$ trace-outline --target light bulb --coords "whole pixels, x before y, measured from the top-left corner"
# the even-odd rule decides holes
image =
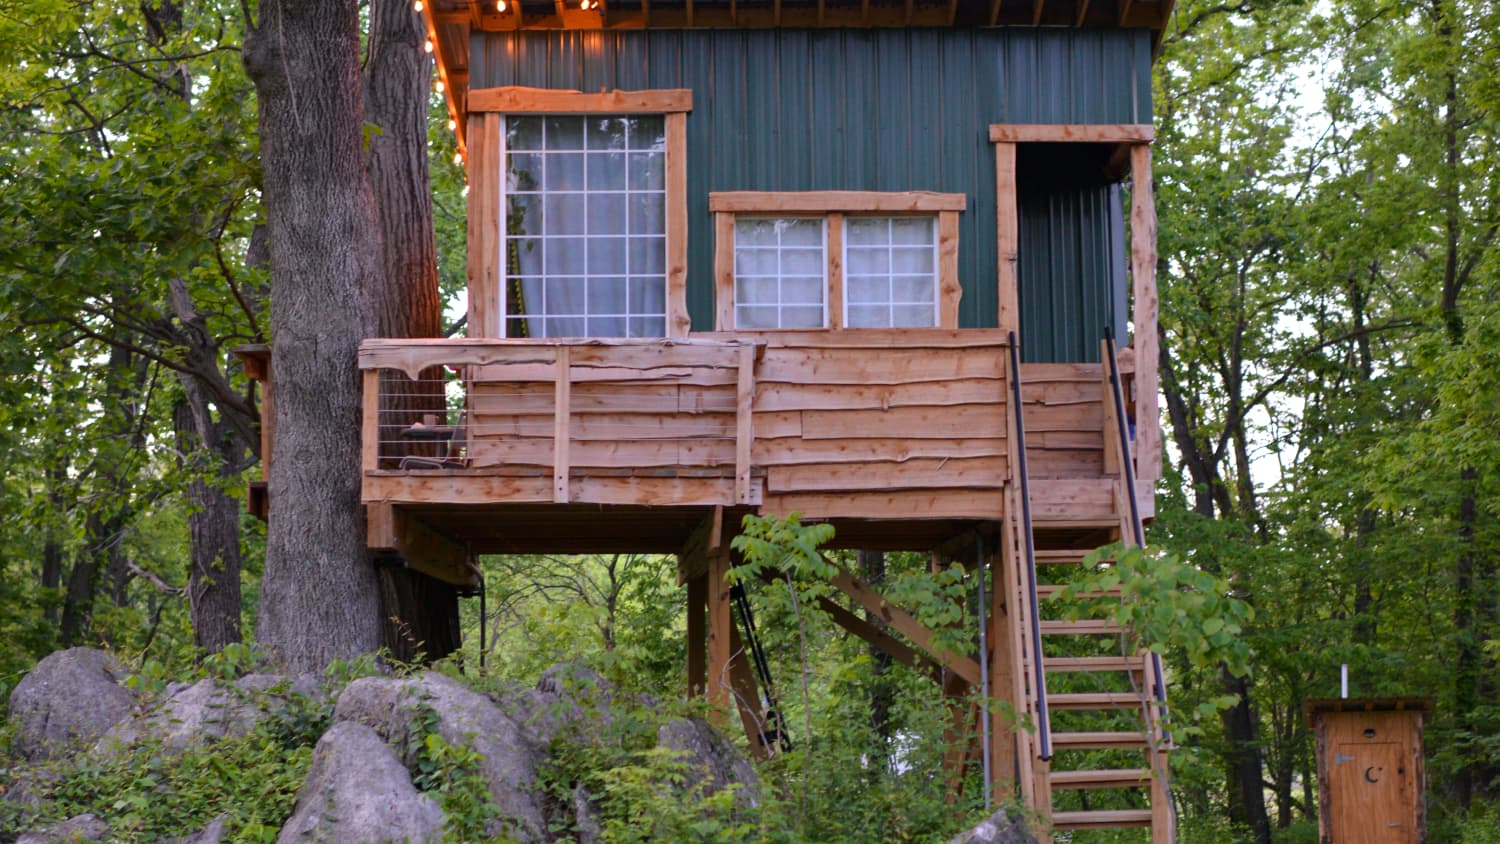
[[[432,39],[427,39],[424,44],[424,52],[429,53],[434,52],[434,45]]]
[[[456,165],[462,165],[463,161],[462,153],[455,152],[453,159],[453,163]]]
[[[455,119],[451,118],[448,121],[448,127],[449,131],[455,131],[457,124]]]
[[[496,5],[497,11],[503,13],[507,11],[508,5],[506,0],[497,0]]]
[[[415,0],[413,7],[414,12],[420,13],[424,7],[422,0]]]
[[[445,89],[444,82],[440,79],[435,82],[435,89],[438,93],[442,93]]]

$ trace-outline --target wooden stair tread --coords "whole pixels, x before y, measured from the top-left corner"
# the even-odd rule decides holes
[[[1140,696],[1132,692],[1092,692],[1088,693],[1049,693],[1047,699],[1049,710],[1094,710],[1138,708],[1141,704]]]
[[[1043,530],[1056,529],[1073,529],[1086,528],[1109,529],[1119,528],[1121,524],[1120,514],[1072,513],[1059,514],[1051,513],[1040,515],[1034,515],[1032,521],[1033,529]]]
[[[1049,672],[1097,672],[1120,671],[1143,671],[1145,667],[1145,655],[1134,655],[1129,657],[1121,656],[1087,657],[1046,657],[1043,662],[1045,670]]]
[[[1106,590],[1090,592],[1078,593],[1076,597],[1082,599],[1112,597],[1117,598],[1123,595],[1121,587],[1115,586]],[[1037,589],[1039,599],[1045,599],[1060,592],[1065,588],[1066,584],[1038,584]]]
[[[1052,734],[1052,744],[1055,749],[1068,750],[1144,749],[1149,747],[1148,737],[1145,732],[1135,731],[1131,732],[1060,732]]]
[[[1051,818],[1053,828],[1059,830],[1089,829],[1150,826],[1152,822],[1152,812],[1149,808],[1137,810],[1077,811],[1055,812]]]
[[[1045,635],[1119,635],[1123,629],[1117,624],[1111,621],[1100,619],[1082,619],[1075,621],[1051,620],[1039,621],[1040,632]]]
[[[1087,555],[1093,553],[1091,549],[1041,549],[1033,552],[1037,564],[1043,565],[1080,564]]]
[[[1143,768],[1125,769],[1083,770],[1067,771],[1051,771],[1049,775],[1050,782],[1053,788],[1074,789],[1109,788],[1121,788],[1149,786],[1151,782],[1151,770]]]

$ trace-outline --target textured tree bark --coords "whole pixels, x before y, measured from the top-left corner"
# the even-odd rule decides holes
[[[441,332],[441,307],[428,166],[427,115],[431,65],[423,48],[426,32],[408,0],[375,0],[370,4],[368,49],[364,75],[366,122],[378,128],[369,141],[368,171],[381,233],[382,281],[373,293],[379,336],[395,338],[439,337]],[[409,662],[419,657],[437,660],[460,646],[457,596],[453,587],[401,566],[383,566],[380,570],[381,588],[382,644],[397,659]],[[400,373],[383,373],[380,429],[384,432],[398,431],[420,420],[424,414],[445,414],[442,370],[434,367],[413,383]],[[432,445],[399,444],[399,453],[431,453]],[[387,446],[385,455],[398,453]]]
[[[197,474],[189,484],[187,494],[192,507],[188,520],[190,539],[190,566],[187,591],[195,645],[215,654],[229,644],[241,642],[241,586],[240,509],[238,501],[222,488],[247,450],[228,424],[213,422],[200,387],[189,378],[182,379],[187,398],[174,409],[173,421],[179,452],[185,460],[198,453],[209,453],[215,471],[213,482]]]
[[[354,0],[269,1],[260,5],[260,21],[246,34],[243,62],[258,92],[260,142],[272,271],[271,318],[275,328],[272,384],[277,396],[266,559],[257,629],[258,639],[286,668],[297,671],[319,670],[332,660],[373,652],[380,643],[378,583],[366,549],[364,515],[360,499],[360,380],[357,365],[358,342],[375,328],[369,293],[381,286],[379,233],[362,150],[363,107],[359,63],[358,9]]]
[[[398,565],[379,566],[379,576],[382,611],[382,645],[394,661],[408,664],[439,659],[457,650],[461,643],[457,589],[452,585]]]
[[[889,763],[889,744],[892,738],[890,717],[893,695],[893,690],[885,676],[889,670],[892,657],[871,643],[868,648],[871,659],[871,674],[869,692],[870,723],[872,729],[881,740],[878,750],[881,758],[874,760],[870,767],[872,777],[885,770]],[[858,567],[862,578],[871,585],[881,584],[884,578],[886,569],[884,552],[875,551],[858,551],[857,556]],[[866,610],[864,614],[865,620],[881,628],[886,626],[883,620]]]

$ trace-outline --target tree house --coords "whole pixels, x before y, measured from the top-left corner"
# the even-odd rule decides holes
[[[931,551],[985,566],[989,589],[986,653],[931,652],[927,630],[850,575],[836,585],[890,624],[879,630],[844,609],[842,621],[904,661],[930,668],[956,695],[985,683],[1036,729],[990,715],[995,793],[1016,789],[1056,830],[1146,826],[1153,841],[1172,841],[1161,663],[1142,653],[1058,656],[1057,642],[1119,635],[1103,623],[1042,619],[1048,576],[1112,540],[1139,541],[1161,470],[1156,368],[1155,218],[1151,187],[1151,61],[1172,6],[1170,0],[880,2],[843,0],[555,0],[504,3],[426,0],[422,12],[468,173],[468,337],[460,339],[374,339],[364,343],[363,499],[369,511],[369,545],[437,579],[468,587],[479,553],[676,553],[689,599],[689,687],[729,711],[738,700],[752,737],[759,735],[750,675],[729,608],[730,540],[745,512],[832,522],[838,548]],[[1133,808],[1093,811],[1062,802],[1103,789],[1134,790]],[[1130,730],[1064,729],[1068,716],[1129,712]],[[1138,753],[1138,765],[1101,769],[1082,753]],[[1123,349],[1099,342],[1107,332],[1132,339]],[[972,728],[978,711],[955,715]]]

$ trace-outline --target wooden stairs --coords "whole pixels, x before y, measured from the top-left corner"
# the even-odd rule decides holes
[[[1027,805],[1051,822],[1045,833],[1068,831],[1070,842],[1088,841],[1081,831],[1144,828],[1153,844],[1175,842],[1175,821],[1167,779],[1170,736],[1165,727],[1165,687],[1158,656],[1136,651],[1117,624],[1101,619],[1066,620],[1046,602],[1093,549],[1117,541],[1139,545],[1144,537],[1135,499],[1136,491],[1123,396],[1111,341],[1105,340],[1105,478],[1093,482],[1111,485],[1113,495],[1089,497],[1113,502],[1108,510],[1032,513],[1031,479],[1026,476],[1024,427],[1018,368],[1012,367],[1017,412],[1009,414],[1009,436],[1017,479],[1010,489],[1002,535],[995,601],[1004,599],[1006,630],[998,631],[996,647],[1010,647],[1011,664],[1020,667],[1012,678],[1011,699],[1025,702],[1024,715],[1035,729],[1016,731],[1021,791]],[[1119,588],[1092,597],[1119,596]]]

